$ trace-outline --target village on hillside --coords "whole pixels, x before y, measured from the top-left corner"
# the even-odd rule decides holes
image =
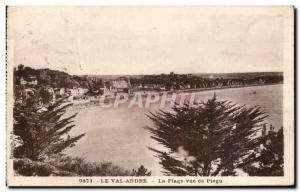
[[[21,86],[25,87],[26,93],[38,86],[44,86],[53,101],[59,98],[67,98],[67,100],[76,104],[81,103],[98,102],[101,95],[109,99],[113,99],[117,93],[125,93],[132,95],[139,92],[142,96],[154,93],[171,92],[184,92],[231,88],[250,86],[257,86],[283,83],[283,77],[279,74],[269,73],[258,74],[255,76],[246,74],[242,77],[214,77],[212,74],[207,77],[201,77],[191,74],[176,74],[172,72],[170,74],[152,75],[146,75],[139,77],[122,76],[110,79],[103,79],[92,76],[86,76],[82,77],[78,76],[72,76],[66,73],[47,69],[42,71],[40,71],[27,67],[22,66],[21,69],[15,69],[15,84]]]

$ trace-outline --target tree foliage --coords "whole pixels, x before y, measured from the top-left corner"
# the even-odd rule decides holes
[[[39,85],[51,87],[56,88],[68,88],[79,87],[89,89],[89,91],[96,91],[100,89],[103,85],[102,80],[101,78],[88,78],[87,76],[83,76],[69,75],[68,73],[56,70],[47,69],[33,69],[33,68],[22,65],[18,65],[18,66],[14,71],[14,80],[16,85],[20,85],[20,79],[23,78],[24,80],[28,80],[32,76],[37,78]]]
[[[253,161],[249,159],[249,156],[261,154],[259,148],[262,143],[266,142],[267,138],[260,135],[261,131],[265,124],[264,119],[268,116],[257,106],[252,107],[240,106],[228,101],[218,101],[215,94],[212,99],[210,99],[206,102],[197,104],[193,107],[176,105],[173,107],[172,111],[168,112],[161,110],[155,113],[151,113],[147,116],[153,121],[153,127],[146,127],[152,134],[152,138],[164,147],[164,150],[150,149],[155,152],[156,156],[160,159],[160,163],[165,170],[164,174],[168,175],[187,176],[215,176],[219,175],[223,176],[236,175],[236,169],[245,166],[249,166]]]
[[[142,165],[137,169],[129,170],[124,169],[109,162],[90,162],[78,157],[73,157],[61,153],[66,149],[74,146],[77,141],[86,134],[70,136],[69,133],[74,126],[73,120],[76,115],[66,116],[65,113],[67,109],[71,104],[66,103],[64,98],[53,101],[45,88],[41,86],[39,89],[27,88],[19,85],[15,85],[14,93],[15,101],[13,111],[14,122],[13,129],[13,135],[17,138],[13,141],[14,169],[16,175],[31,176],[150,176],[151,172]]]
[[[73,136],[68,135],[69,131],[74,127],[73,120],[76,114],[66,117],[64,115],[67,107],[72,104],[66,104],[64,99],[59,99],[54,102],[49,102],[45,101],[45,92],[39,88],[39,90],[31,89],[26,91],[20,87],[17,87],[13,112],[14,119],[13,132],[20,141],[20,145],[14,148],[14,156],[18,158],[27,158],[35,161],[42,160],[47,157],[52,155],[57,154],[74,145],[74,143],[84,136],[84,134]]]
[[[284,147],[283,149],[284,144],[283,127],[276,132],[275,131],[271,131],[263,137],[264,139],[264,143],[263,148],[260,153],[259,155],[255,156],[253,155],[248,157],[247,161],[250,162],[245,165],[247,166],[242,166],[245,172],[246,172],[251,176],[283,176],[284,174]]]
[[[14,166],[15,174],[19,175],[28,176],[151,176],[151,171],[148,171],[142,164],[138,169],[128,170],[120,167],[110,162],[90,162],[82,158],[78,157],[73,157],[61,154],[59,154],[43,161],[33,161],[27,158],[15,159],[14,162]]]
[[[151,176],[151,172],[149,171],[142,165],[136,170],[137,169],[130,170],[122,168],[110,162],[92,162],[88,161],[81,157],[73,157],[65,155],[60,154],[55,156],[55,158],[50,158],[52,159],[47,160],[47,163],[56,167],[57,169],[62,170],[68,173],[73,173],[80,176]]]

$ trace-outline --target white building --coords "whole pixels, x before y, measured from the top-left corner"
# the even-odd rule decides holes
[[[102,92],[103,90],[103,95],[114,95],[118,92],[122,92],[129,93],[131,92],[131,86],[129,80],[128,82],[125,80],[113,80],[115,81],[107,82],[105,83],[104,88],[101,88]]]
[[[81,95],[79,96],[84,95],[90,90],[82,88],[78,88],[78,95]]]
[[[70,95],[71,96],[81,96],[86,94],[89,90],[88,89],[80,88],[72,88],[74,89],[69,89],[68,92]]]
[[[22,85],[37,85],[38,84],[37,79],[36,77],[30,76],[29,78],[28,76],[28,81],[27,81],[22,77],[21,76],[20,83]]]

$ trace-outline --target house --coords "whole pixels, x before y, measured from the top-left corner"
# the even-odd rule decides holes
[[[103,88],[102,86],[100,89],[100,93],[102,93],[104,95],[112,95],[113,93],[111,91],[112,88],[110,87],[112,87],[111,82],[108,81],[104,82]]]
[[[120,79],[118,80],[108,81],[104,83],[104,87],[99,89],[103,92],[103,95],[114,95],[119,92],[130,93],[132,93],[132,88],[130,82],[131,81],[122,80],[124,79]]]
[[[26,98],[33,97],[35,93],[34,89],[30,88],[26,88],[28,89],[25,89],[25,96]]]
[[[143,87],[143,88],[148,89],[153,89],[158,85],[154,84],[145,84]]]
[[[128,92],[129,88],[129,83],[124,80],[114,80],[116,81],[112,81],[112,89],[115,89],[117,93],[118,92]]]
[[[70,96],[74,96],[78,95],[78,91],[77,88],[71,88],[73,89],[68,89],[67,92]]]
[[[59,92],[60,95],[64,95],[65,93],[65,88],[61,88]]]
[[[70,89],[67,91],[70,96],[81,96],[86,94],[89,90],[87,89],[82,88],[78,87],[80,88],[74,87],[76,88]]]
[[[103,95],[107,96],[114,95],[115,95],[116,92],[115,91],[111,91],[113,90],[109,87],[104,86],[106,87],[102,88],[100,88],[101,91]]]
[[[161,91],[165,90],[165,87],[161,85],[155,84],[145,84],[141,89],[141,90],[156,91]]]
[[[69,96],[68,99],[70,101],[81,99],[85,99],[87,98],[86,94],[89,90],[84,88],[80,88],[74,87],[71,89],[69,89],[64,93]],[[64,90],[60,90],[61,91],[60,93],[64,92],[62,91]]]
[[[66,94],[65,88],[57,88],[53,89],[54,91],[54,93],[55,97],[59,98]]]
[[[48,92],[52,95],[54,95],[55,92],[53,88],[49,87],[48,87],[47,91],[48,89]]]
[[[265,84],[265,82],[261,77],[259,80],[259,84]]]
[[[27,80],[26,82],[23,77],[21,77],[20,82],[21,85],[26,85],[27,84]]]
[[[89,90],[84,88],[78,88],[78,95],[80,95],[81,96],[86,94]]]
[[[38,84],[37,79],[35,76],[29,76],[26,81],[23,77],[21,77],[20,82],[21,85],[37,85]]]
[[[57,95],[61,96],[65,94],[65,88],[55,88],[54,90],[56,95]]]

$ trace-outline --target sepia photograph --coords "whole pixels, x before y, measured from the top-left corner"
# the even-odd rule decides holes
[[[193,186],[294,186],[294,180],[294,43],[294,6],[262,7],[147,6],[8,6],[6,11],[7,49],[6,136],[7,186]]]

